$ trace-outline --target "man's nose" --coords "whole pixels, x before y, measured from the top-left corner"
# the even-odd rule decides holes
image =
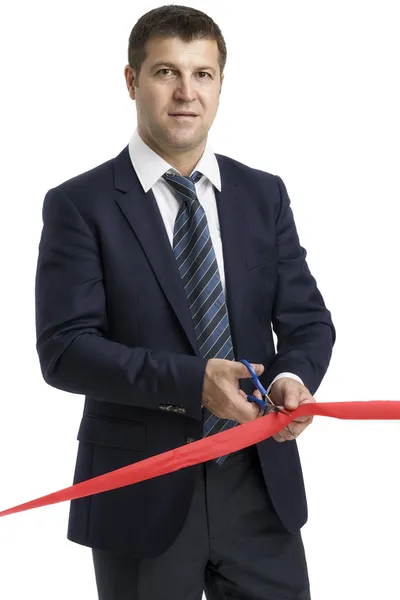
[[[186,101],[189,101],[193,99],[195,95],[194,84],[190,79],[186,78],[181,78],[178,83],[175,92],[175,96],[180,98]]]

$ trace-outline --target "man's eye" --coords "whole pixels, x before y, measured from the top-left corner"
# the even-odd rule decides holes
[[[160,69],[157,73],[157,75],[162,73],[163,74],[167,74],[172,70],[168,68],[163,68],[165,69]],[[199,74],[207,75],[208,77],[212,77],[211,76],[208,72],[200,71]],[[207,77],[200,77],[200,79],[204,79]],[[165,73],[166,72],[168,73]]]

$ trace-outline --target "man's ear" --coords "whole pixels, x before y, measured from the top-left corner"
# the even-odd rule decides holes
[[[135,100],[135,88],[134,86],[135,74],[132,70],[129,65],[126,65],[126,66],[124,70],[124,74],[129,95],[132,100]]]

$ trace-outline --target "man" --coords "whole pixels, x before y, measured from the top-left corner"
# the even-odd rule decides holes
[[[174,5],[157,8],[141,17],[131,32],[125,76],[130,98],[136,102],[138,128],[120,155],[49,190],[45,196],[36,285],[37,343],[44,381],[57,388],[86,396],[79,437],[75,484],[256,418],[259,409],[245,398],[254,389],[241,358],[250,359],[275,402],[293,411],[301,403],[312,402],[330,362],[336,331],[306,262],[306,251],[300,245],[286,189],[280,178],[212,152],[207,136],[218,109],[227,47],[218,26],[202,11]],[[311,598],[300,530],[308,515],[296,438],[311,422],[311,417],[302,417],[273,437],[251,448],[141,483],[71,502],[68,539],[92,548],[99,600],[200,600],[204,589],[208,599],[294,600]],[[278,338],[278,353],[274,349],[271,322]]]

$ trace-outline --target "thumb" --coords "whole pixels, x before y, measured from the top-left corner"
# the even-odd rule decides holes
[[[233,372],[234,376],[239,379],[244,378],[251,378],[252,375],[247,367],[243,363],[234,361],[236,362],[232,362]],[[258,364],[250,363],[255,372],[259,377],[264,371],[264,367],[262,364]]]
[[[284,396],[284,407],[288,410],[293,411],[297,409],[299,405],[300,401],[300,395],[292,392]]]

